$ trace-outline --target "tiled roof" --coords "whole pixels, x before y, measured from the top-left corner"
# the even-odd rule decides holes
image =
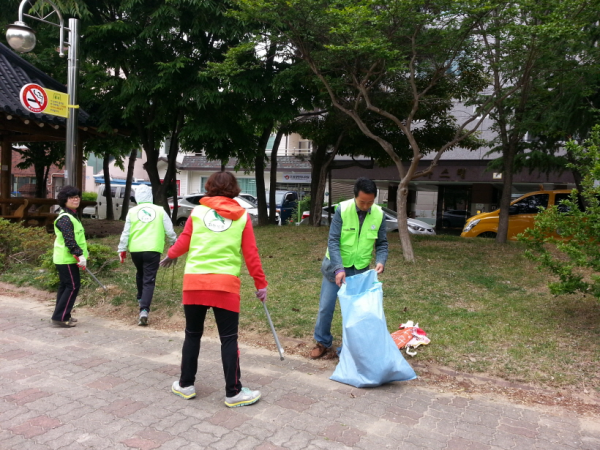
[[[221,169],[221,161],[209,160],[204,156],[185,156],[180,166],[180,170],[192,170]],[[286,170],[305,171],[310,172],[311,166],[308,160],[305,161],[293,156],[277,157],[277,164],[278,170]],[[231,158],[226,165],[226,169],[233,169],[237,163],[237,159]],[[270,164],[267,164],[266,169],[270,168]]]
[[[34,120],[38,122],[65,126],[67,119],[57,116],[42,114],[37,114],[29,111],[24,108],[19,100],[19,96],[22,86],[29,83],[34,83],[49,89],[66,93],[67,87],[55,80],[19,56],[8,47],[0,43],[0,111],[23,118]],[[80,109],[78,117],[80,126],[88,123],[90,118],[86,112]]]

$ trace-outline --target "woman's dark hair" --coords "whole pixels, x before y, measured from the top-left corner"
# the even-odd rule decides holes
[[[236,197],[241,192],[235,176],[229,172],[216,172],[210,176],[205,185],[206,194],[211,197],[218,196],[222,196],[232,198]]]
[[[364,192],[366,194],[372,194],[377,195],[377,188],[375,182],[365,177],[361,177],[356,180],[354,187],[354,194],[357,198],[360,191]]]
[[[58,203],[60,207],[64,208],[68,199],[68,198],[77,196],[81,198],[81,191],[77,188],[73,186],[68,185],[65,186],[58,192],[57,197]]]

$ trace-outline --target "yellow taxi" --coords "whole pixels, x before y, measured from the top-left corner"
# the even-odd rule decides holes
[[[550,206],[555,205],[559,205],[561,201],[569,198],[572,190],[543,190],[528,193],[517,199],[512,202],[509,209],[509,222],[507,238],[511,240],[516,240],[517,235],[534,226],[534,219],[541,207],[546,209]],[[492,238],[496,237],[498,229],[500,209],[491,212],[478,214],[468,219],[461,234],[462,237],[487,237]]]

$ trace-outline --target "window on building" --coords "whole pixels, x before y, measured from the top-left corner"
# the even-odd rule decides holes
[[[17,197],[27,195],[25,196],[30,196],[35,194],[36,177],[16,176],[12,175],[12,191],[13,191],[11,195]]]
[[[298,148],[302,150],[303,149],[312,149],[312,141],[308,140],[303,140],[305,141],[299,141],[298,145],[300,146]]]

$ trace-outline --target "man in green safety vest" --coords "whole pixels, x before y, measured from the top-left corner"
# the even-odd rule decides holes
[[[135,197],[137,205],[129,210],[119,244],[118,249],[121,264],[125,260],[127,248],[130,252],[132,260],[136,268],[137,300],[139,304],[139,311],[138,325],[144,326],[148,325],[148,317],[155,287],[156,275],[159,268],[160,258],[164,248],[166,234],[170,247],[176,241],[177,237],[170,219],[162,207],[153,204],[153,197],[151,188],[146,185],[140,185],[135,188]]]
[[[376,184],[370,179],[362,177],[355,182],[354,191],[355,198],[340,203],[337,207],[330,227],[327,252],[322,264],[321,271],[323,275],[319,308],[314,334],[316,345],[309,355],[313,359],[322,357],[332,345],[331,324],[335,308],[338,292],[346,277],[358,274],[369,270],[374,245],[376,252],[376,272],[382,274],[388,255],[388,246],[384,213],[380,207],[374,203],[377,192]]]

